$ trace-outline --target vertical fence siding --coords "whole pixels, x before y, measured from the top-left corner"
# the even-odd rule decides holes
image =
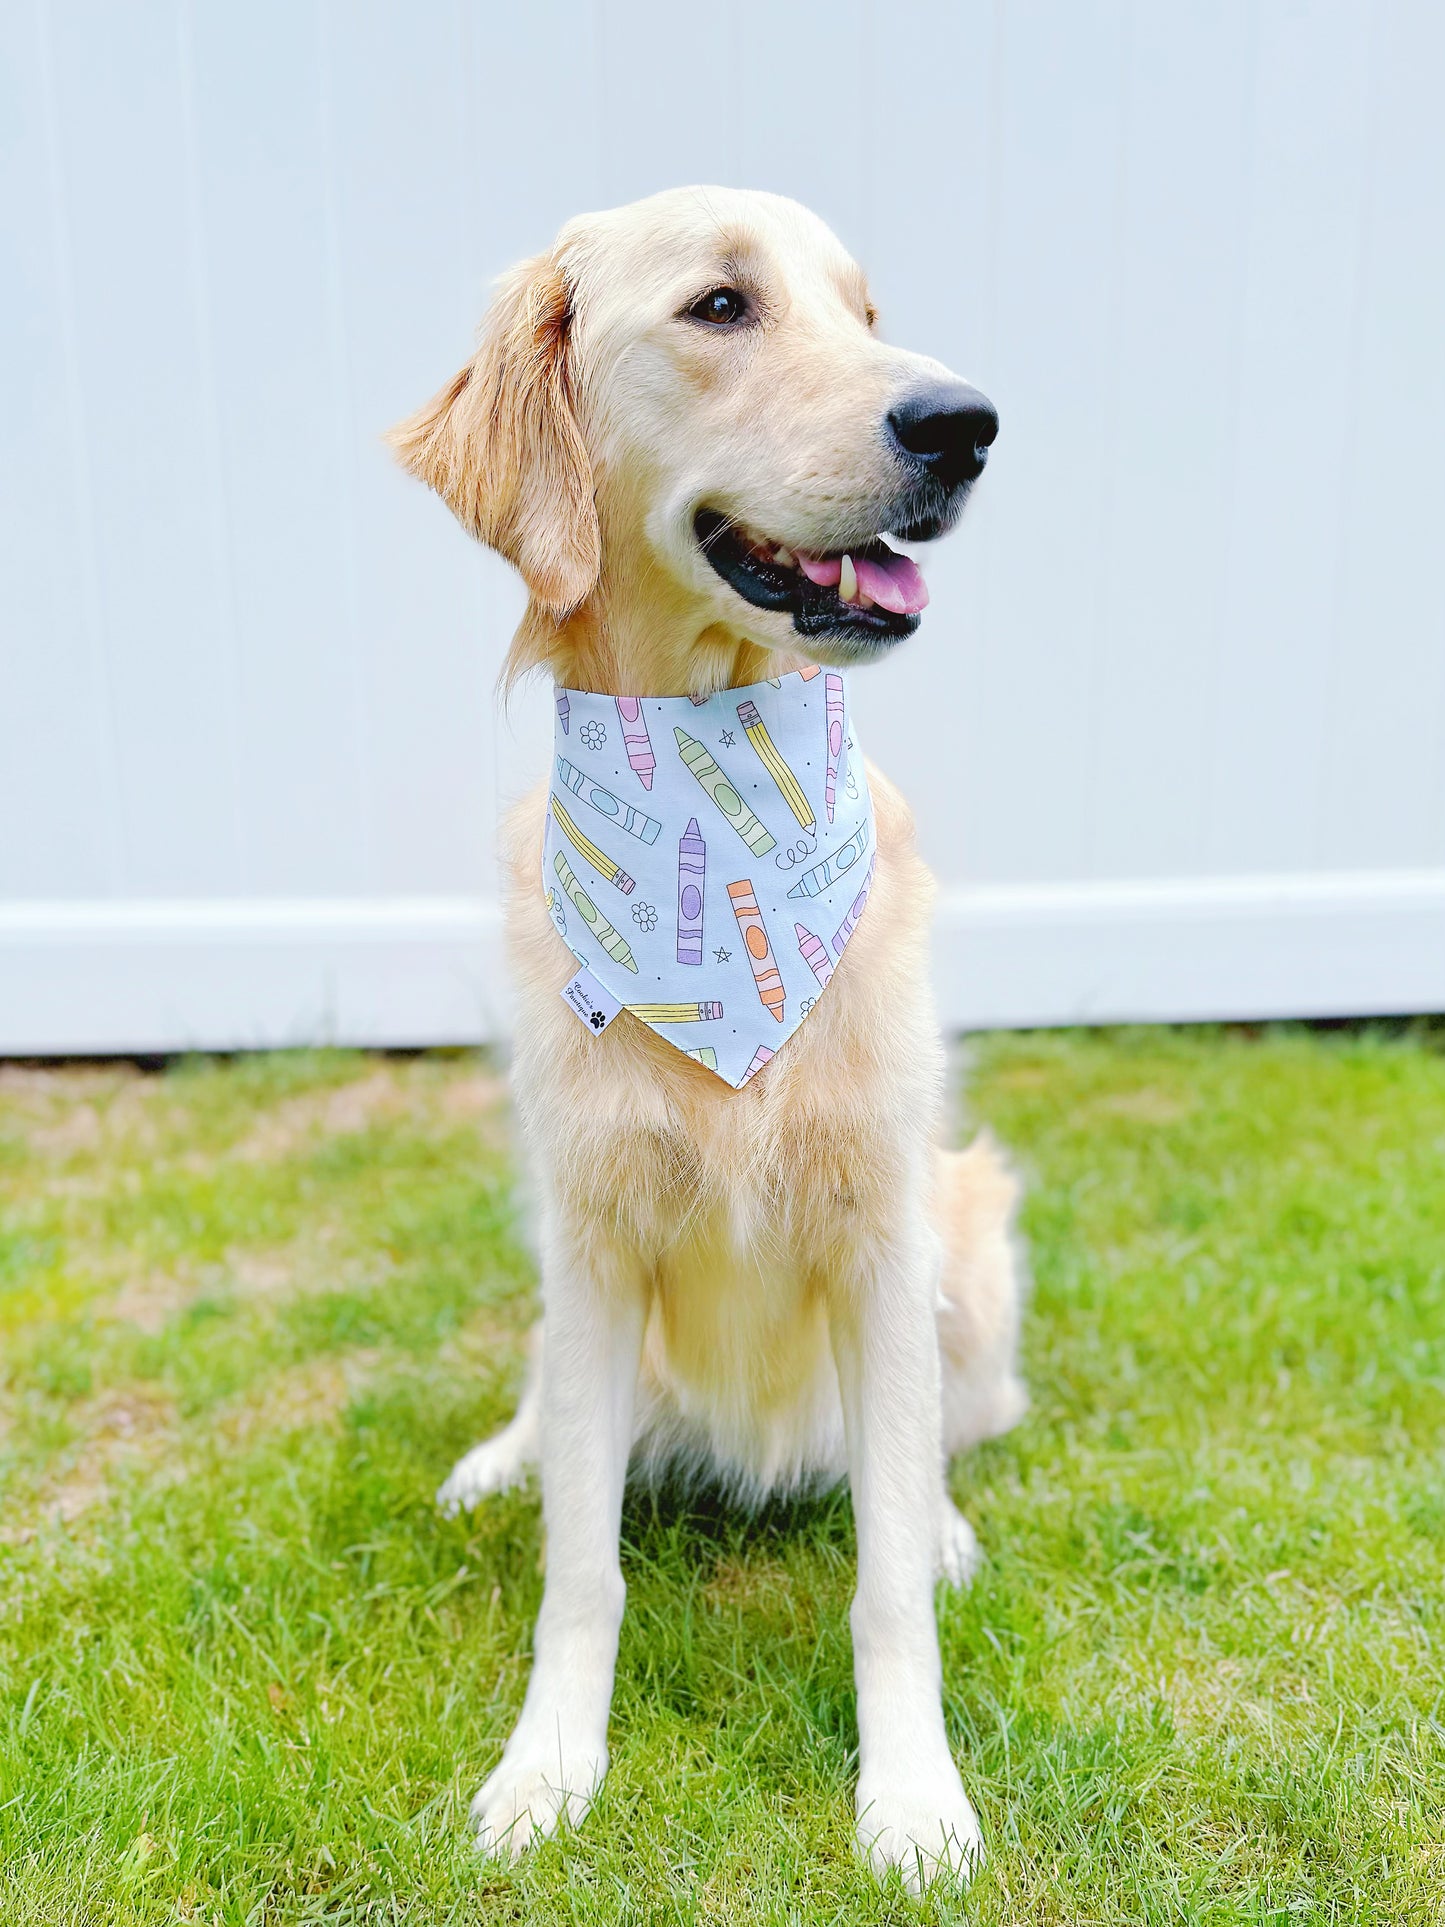
[[[546,707],[535,692],[501,717],[490,687],[522,600],[516,582],[388,464],[379,437],[459,365],[495,274],[578,212],[693,179],[773,188],[815,206],[868,266],[888,333],[948,360],[999,401],[1004,433],[965,528],[928,565],[935,602],[915,643],[858,682],[869,751],[906,780],[941,888],[938,982],[953,1024],[1445,1007],[1445,579],[1434,554],[1445,517],[1445,130],[1434,94],[1445,60],[1445,14],[1428,0],[1002,0],[741,4],[706,17],[658,0],[541,0],[532,6],[355,0],[11,0],[0,29],[0,1050],[156,1049],[340,1037],[397,1042],[491,1035],[505,1022],[493,857],[500,811],[545,765]]]

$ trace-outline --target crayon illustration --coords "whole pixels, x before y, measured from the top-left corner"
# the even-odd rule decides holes
[[[656,841],[662,826],[658,821],[646,813],[620,801],[613,793],[586,775],[565,759],[557,758],[557,767],[563,785],[595,810],[649,846]]]
[[[554,794],[550,799],[552,813],[559,827],[578,851],[598,873],[625,895],[630,895],[635,888],[635,880],[581,831]]]
[[[692,705],[698,707],[705,706],[709,699],[707,696],[699,696],[690,694],[688,699]]]
[[[782,678],[769,678],[768,681],[770,686],[777,688],[782,688]]]
[[[676,957],[679,964],[701,966],[703,958],[706,848],[696,818],[690,818],[679,842],[677,867],[678,883],[676,939]]]
[[[601,913],[582,888],[564,853],[559,850],[554,853],[554,867],[564,891],[578,910],[594,939],[618,964],[636,974],[637,966],[631,947],[626,940]]]
[[[629,765],[647,790],[651,790],[656,764],[639,697],[624,697],[614,699],[622,727]]]
[[[649,1024],[720,1021],[724,1013],[722,1002],[712,1001],[683,1003],[632,1004],[625,1007],[634,1015]]]
[[[798,671],[801,680],[805,682],[813,679],[822,672],[821,667],[815,664],[807,664]]]
[[[811,834],[816,826],[815,814],[793,771],[777,750],[755,704],[750,700],[737,705],[737,714],[748,738],[805,833]]]
[[[825,788],[825,809],[828,822],[833,823],[835,813],[836,785],[844,732],[844,703],[842,678],[837,674],[829,671],[825,684],[826,697],[827,761]]]
[[[705,745],[676,726],[674,732],[681,758],[754,855],[761,857],[776,848],[776,840],[731,785]]]
[[[833,964],[821,940],[812,932],[800,923],[795,923],[794,927],[800,953],[808,964],[817,979],[820,989],[826,986],[833,972]]]
[[[715,1049],[709,1045],[694,1049],[685,1050],[683,1054],[716,1073],[718,1069],[718,1063]]]
[[[866,906],[873,882],[876,864],[876,851],[870,862],[859,890],[843,922],[832,938],[832,947],[836,955],[841,956]]]
[[[870,824],[865,820],[851,838],[822,861],[803,874],[787,893],[790,898],[819,895],[827,890],[862,857],[869,838]]]
[[[570,734],[570,699],[566,690],[558,688],[555,692],[555,700],[557,712],[565,735]]]
[[[745,879],[730,883],[727,887],[737,923],[747,949],[749,962],[761,1002],[778,1022],[784,1022],[785,990],[751,881]]]
[[[772,1059],[775,1054],[774,1050],[765,1045],[759,1045],[744,1074],[741,1083],[745,1084]]]

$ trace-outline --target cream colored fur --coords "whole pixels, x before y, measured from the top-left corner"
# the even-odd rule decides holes
[[[929,877],[916,852],[907,805],[873,767],[877,876],[867,912],[818,1007],[764,1072],[738,1093],[625,1015],[600,1039],[588,1034],[557,995],[576,963],[549,921],[540,884],[544,791],[518,809],[509,828],[507,930],[520,999],[513,1085],[539,1192],[544,1315],[514,1423],[462,1459],[438,1495],[445,1506],[472,1505],[540,1460],[549,1561],[533,1673],[517,1729],[472,1809],[483,1846],[507,1854],[584,1810],[607,1765],[606,1731],[624,1589],[618,1561],[619,1508],[629,1460],[701,1467],[744,1498],[850,1478],[857,1521],[860,1575],[853,1611],[860,1741],[858,1836],[876,1869],[897,1866],[911,1885],[977,1863],[982,1839],[944,1735],[932,1591],[936,1573],[964,1584],[977,1557],[972,1532],[945,1492],[945,1455],[1014,1424],[1025,1404],[1015,1367],[1021,1279],[1010,1239],[1016,1184],[986,1137],[960,1155],[939,1150],[944,1062],[928,990]],[[516,562],[532,594],[508,673],[542,665],[574,688],[673,695],[747,683],[800,660],[788,617],[752,609],[698,553],[691,518],[705,503],[801,548],[833,549],[887,526],[898,479],[877,429],[893,395],[939,366],[878,342],[862,274],[813,215],[774,196],[686,189],[569,225],[551,252],[508,276],[473,361],[392,439],[406,464],[441,493],[468,528]],[[685,319],[689,301],[719,283],[746,286],[758,304],[758,326],[727,338]]]

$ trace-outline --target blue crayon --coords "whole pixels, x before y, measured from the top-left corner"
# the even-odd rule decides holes
[[[660,822],[616,797],[612,792],[594,781],[563,758],[557,758],[557,768],[560,779],[564,785],[592,808],[649,846],[655,842],[661,830]]]
[[[867,845],[870,825],[865,821],[850,839],[822,861],[803,874],[787,893],[790,898],[818,896],[828,890],[862,857]]]
[[[706,848],[695,817],[688,821],[678,849],[678,894],[676,956],[681,965],[702,965]]]

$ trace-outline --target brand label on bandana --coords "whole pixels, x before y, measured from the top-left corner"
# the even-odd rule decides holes
[[[542,882],[554,923],[584,968],[562,994],[589,1028],[604,1029],[619,1005],[736,1088],[773,1057],[816,1004],[866,907],[876,861],[872,810],[861,755],[853,739],[845,677],[837,671],[809,668],[762,684],[718,692],[707,699],[616,697],[559,688]]]

